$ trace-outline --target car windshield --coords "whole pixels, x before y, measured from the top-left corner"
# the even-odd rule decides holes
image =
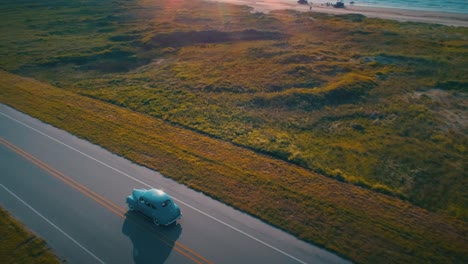
[[[167,200],[162,203],[162,207],[166,207],[169,203],[170,204],[171,201],[169,200]]]

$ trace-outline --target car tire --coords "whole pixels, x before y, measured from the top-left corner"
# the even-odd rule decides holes
[[[160,224],[159,220],[156,218],[154,218],[153,221],[156,226],[159,226]]]

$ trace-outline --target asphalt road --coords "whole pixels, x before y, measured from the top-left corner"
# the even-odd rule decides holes
[[[71,263],[347,263],[347,261],[331,253],[299,240],[288,234],[256,219],[164,177],[159,173],[134,164],[97,146],[0,104],[0,204],[47,242],[60,258]],[[129,212],[124,200],[134,188],[159,188],[171,195],[180,207],[183,215],[177,224],[166,228],[154,226],[149,219],[138,213]]]

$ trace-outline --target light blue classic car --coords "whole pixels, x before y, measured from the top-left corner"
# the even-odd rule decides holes
[[[130,210],[138,211],[151,218],[156,225],[162,225],[167,226],[173,223],[177,220],[181,218],[182,215],[180,209],[166,193],[160,190],[156,189],[152,189],[148,190],[144,189],[134,189],[131,195],[127,197],[126,201],[128,205]]]

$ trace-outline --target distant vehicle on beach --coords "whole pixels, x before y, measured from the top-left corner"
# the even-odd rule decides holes
[[[345,8],[345,6],[343,0],[340,0],[333,4],[333,2],[328,2],[327,1],[326,6],[331,6],[337,8]],[[354,4],[354,2],[351,2],[351,4]]]
[[[333,4],[333,7],[338,8],[344,8],[345,6],[343,2],[342,1],[338,1],[340,2],[335,2],[337,3]]]

